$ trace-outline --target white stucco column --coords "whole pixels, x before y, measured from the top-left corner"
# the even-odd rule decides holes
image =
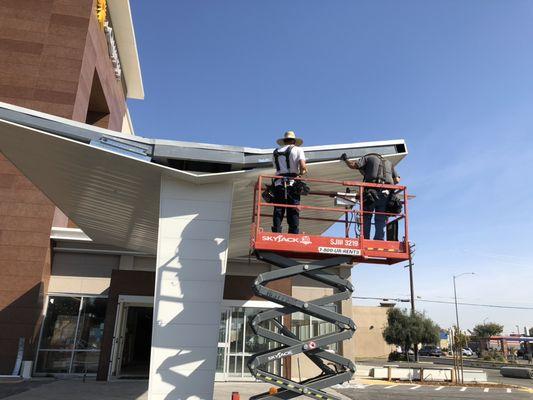
[[[149,381],[149,400],[208,400],[212,400],[216,364],[221,302],[223,297],[224,277],[226,269],[233,187],[229,182],[201,185],[190,184],[163,176],[161,183],[159,231],[154,302],[154,319]]]

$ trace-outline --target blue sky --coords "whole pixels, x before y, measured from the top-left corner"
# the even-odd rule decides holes
[[[533,270],[530,254],[533,225],[533,178],[529,168],[533,159],[533,3],[527,0],[369,1],[272,0],[266,1],[207,1],[189,0],[152,2],[131,0],[146,95],[146,100],[129,102],[136,133],[142,136],[270,148],[285,129],[295,130],[310,145],[405,138],[410,154],[399,168],[404,182],[417,197],[411,204],[411,238],[416,242],[415,291],[422,299],[452,300],[452,275],[473,270],[477,275],[461,277],[457,282],[460,301],[533,307]],[[358,296],[408,297],[408,273],[399,266],[381,267],[366,265],[355,268],[353,276]],[[461,323],[466,329],[486,319],[504,323],[507,331],[516,330],[515,325],[533,327],[533,310],[508,310],[461,306]],[[417,303],[444,328],[451,325],[455,315],[452,306]]]

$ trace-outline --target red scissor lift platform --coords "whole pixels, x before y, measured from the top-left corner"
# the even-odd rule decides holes
[[[254,195],[254,208],[251,237],[251,249],[255,251],[270,251],[287,256],[305,259],[319,259],[339,255],[351,256],[353,262],[387,264],[392,264],[409,259],[408,222],[407,204],[408,200],[406,186],[366,183],[355,181],[340,181],[294,178],[309,184],[311,191],[307,196],[302,196],[302,205],[292,206],[285,204],[268,203],[263,200],[261,194],[276,176],[261,176],[255,186]],[[299,220],[306,221],[329,222],[336,225],[344,225],[343,236],[323,236],[314,232],[310,233],[304,232],[300,234],[276,233],[270,232],[266,226],[270,223],[274,207],[297,208],[302,214]],[[402,198],[403,210],[399,213],[383,213],[364,211],[364,190],[372,188],[393,191]],[[383,214],[387,219],[387,225],[396,225],[403,234],[400,240],[377,240],[365,239],[362,234],[364,230],[363,214]],[[320,197],[323,203],[325,198],[329,198],[332,204],[339,199],[353,203],[353,206],[321,206],[305,205],[306,201],[312,202],[312,197]],[[331,186],[331,190],[313,191],[313,185]],[[314,217],[315,213],[329,214],[330,217]]]

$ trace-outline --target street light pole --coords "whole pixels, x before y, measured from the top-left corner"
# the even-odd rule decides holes
[[[455,303],[456,323],[456,349],[459,353],[460,369],[461,370],[457,372],[460,374],[460,382],[464,384],[463,373],[463,360],[461,340],[461,334],[459,322],[458,306],[457,297],[456,282],[456,278],[465,275],[475,275],[474,271],[473,272],[465,273],[453,276],[454,296]]]
[[[458,355],[457,353],[461,354],[461,362],[462,360],[462,349],[459,353],[459,347],[458,343],[460,343],[460,334],[459,325],[458,308],[456,288],[456,277],[454,274],[453,278],[454,294],[455,303],[456,323],[454,342],[455,347],[454,352],[454,362],[456,369],[456,381],[462,382],[462,375],[460,372],[458,361]]]
[[[413,270],[413,266],[412,257],[414,253],[415,243],[409,243],[409,262],[408,266],[409,270],[410,290],[411,315],[415,315],[415,304],[414,287]],[[418,351],[418,344],[415,344],[413,349],[414,353],[415,362],[419,362]],[[408,358],[408,352],[407,355]]]

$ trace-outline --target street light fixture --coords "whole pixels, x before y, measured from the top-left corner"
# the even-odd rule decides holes
[[[459,351],[460,367],[460,380],[462,384],[464,382],[463,377],[463,366],[462,347],[460,341],[460,336],[461,331],[460,330],[458,310],[457,296],[456,283],[456,279],[461,276],[468,275],[475,275],[475,272],[466,272],[458,275],[453,275],[454,297],[455,301],[456,323],[456,329],[459,334],[456,341],[456,352]],[[457,371],[459,376],[459,368]]]

